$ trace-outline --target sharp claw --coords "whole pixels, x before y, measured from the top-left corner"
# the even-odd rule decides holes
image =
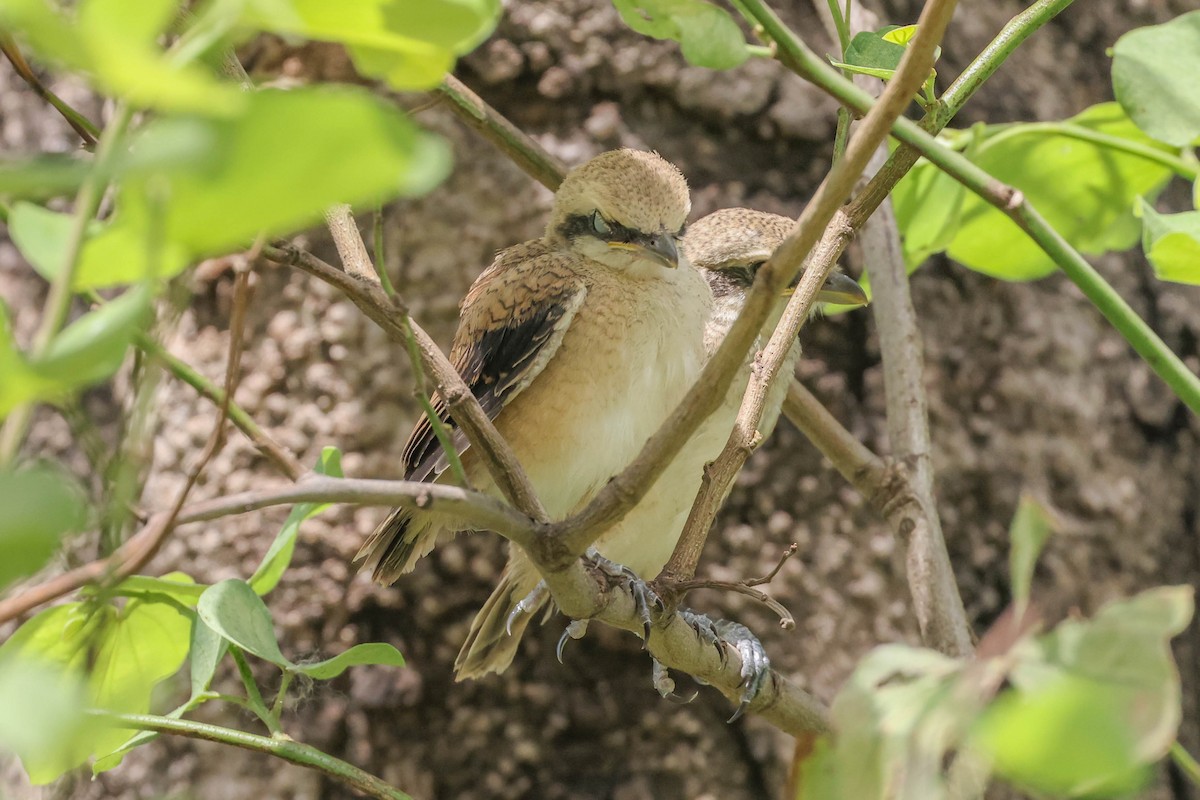
[[[650,610],[651,606],[665,610],[665,605],[660,597],[640,578],[633,571],[606,558],[593,549],[589,549],[587,555],[601,572],[616,580],[627,583],[642,622],[643,634],[643,651],[647,647],[653,625],[653,616]]]
[[[568,640],[573,639],[581,639],[586,633],[588,620],[572,620],[566,627],[556,646],[556,656],[561,665],[563,662],[563,650]]]
[[[727,721],[727,724],[731,724],[741,718],[749,706],[749,700],[743,700],[733,714]]]
[[[653,682],[656,689],[661,696],[671,702],[678,704],[688,704],[697,698],[699,692],[694,692],[690,697],[683,697],[675,692],[676,685],[665,666],[656,659],[652,658]]]

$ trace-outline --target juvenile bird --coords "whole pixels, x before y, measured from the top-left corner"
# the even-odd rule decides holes
[[[604,557],[623,565],[647,581],[657,575],[669,558],[680,535],[701,482],[704,466],[718,455],[729,437],[749,378],[750,360],[729,390],[719,411],[708,417],[641,502],[597,541],[594,548]],[[778,215],[737,208],[717,211],[690,225],[682,243],[689,260],[706,277],[715,301],[704,331],[706,355],[714,353],[740,312],[757,270],[793,227],[794,221]],[[501,581],[475,619],[456,661],[456,677],[460,680],[502,671],[511,663],[523,632],[533,615],[549,601],[544,591],[535,591],[541,577],[519,550],[513,550]],[[821,302],[859,305],[867,301],[858,283],[839,272],[832,273],[818,298]],[[788,381],[780,380],[768,401],[760,430],[768,436],[777,421]],[[789,289],[763,327],[762,346],[781,316]],[[800,351],[798,343],[790,350],[784,374],[788,376]]]
[[[680,256],[676,246],[691,207],[687,185],[679,170],[655,154],[625,149],[603,153],[570,172],[558,189],[544,237],[503,250],[474,283],[462,303],[450,358],[523,465],[550,518],[559,520],[583,505],[634,457],[691,386],[704,362],[704,327],[711,310],[712,296],[703,277]],[[433,547],[440,533],[462,527],[444,516],[396,509],[367,540],[357,554],[378,582],[391,583]],[[449,481],[448,462],[427,419],[419,420],[403,452],[406,480]],[[486,470],[457,430],[454,439],[468,477],[475,489],[499,495]],[[441,400],[435,400],[443,422],[454,428]]]

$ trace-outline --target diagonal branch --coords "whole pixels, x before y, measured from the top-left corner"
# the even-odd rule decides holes
[[[706,470],[705,479],[682,535],[662,575],[667,583],[686,581],[692,578],[715,514],[741,468],[761,440],[758,430],[771,386],[780,376],[782,367],[835,260],[819,255],[811,260],[778,325],[751,374],[739,414],[727,444],[716,460]],[[798,255],[802,260],[816,243],[816,230],[824,230],[898,117],[920,89],[932,67],[936,49],[953,14],[957,0],[927,0],[918,23],[917,32],[887,88],[856,129],[843,156],[835,164],[805,211],[826,204],[827,212],[816,218],[813,235]],[[795,233],[779,246],[771,261],[794,246]],[[844,188],[833,205],[825,198],[840,180]]]

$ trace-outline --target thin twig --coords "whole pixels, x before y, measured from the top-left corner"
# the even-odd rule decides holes
[[[410,321],[425,372],[433,381],[454,420],[462,430],[506,498],[533,520],[546,520],[547,516],[525,472],[464,381],[428,334],[414,321]],[[263,247],[263,255],[270,260],[305,271],[339,289],[373,321],[398,342],[405,341],[405,332],[400,320],[401,313],[394,299],[388,297],[377,281],[354,278],[308,252],[287,244]]]
[[[722,453],[706,470],[706,480],[673,553],[659,581],[673,583],[691,580],[720,502],[760,438],[758,429],[772,383],[782,378],[781,369],[834,262],[813,257],[751,376],[734,429]],[[798,257],[805,258],[817,238],[815,224],[824,229],[888,133],[894,120],[899,117],[921,86],[932,65],[934,52],[954,11],[955,0],[928,0],[921,15],[916,34],[887,88],[853,134],[845,153],[822,183],[805,212],[823,202],[827,205],[815,222],[808,246]],[[774,261],[792,245],[795,233],[779,246],[770,261]],[[838,181],[844,182],[836,196],[836,205],[825,198]]]
[[[152,338],[140,332],[135,335],[134,344],[149,356],[157,360],[175,377],[193,388],[202,396],[211,401],[219,407],[226,404],[229,421],[242,431],[260,453],[277,466],[280,472],[292,480],[297,480],[308,471],[299,461],[292,452],[267,434],[240,405],[233,400],[218,386],[173,354]]]
[[[696,589],[708,589],[734,592],[749,596],[765,605],[780,617],[780,627],[787,631],[795,629],[795,619],[787,608],[771,597],[753,587],[769,583],[776,576],[788,559],[798,551],[798,543],[792,543],[782,555],[774,568],[766,575],[758,578],[734,582],[705,579],[693,579],[672,585],[671,589],[680,594]]]
[[[100,136],[100,129],[85,116],[60,98],[40,81],[36,74],[24,58],[12,37],[0,31],[0,50],[12,64],[18,75],[41,97],[55,109],[81,138],[86,148],[93,148]]]
[[[89,715],[117,727],[216,742],[270,755],[291,763],[320,772],[369,796],[383,800],[412,800],[410,796],[392,787],[379,778],[316,748],[287,738],[266,737],[196,721],[144,714],[119,714],[96,710],[88,711]]]
[[[553,191],[557,189],[566,172],[565,166],[556,158],[548,153],[530,137],[513,124],[452,75],[447,75],[438,91],[450,101],[450,107],[461,119],[494,144],[532,177]]]
[[[145,563],[165,535],[166,523],[174,516],[176,526],[217,519],[270,507],[307,502],[401,507],[428,510],[468,523],[472,528],[494,531],[517,543],[532,541],[534,527],[530,520],[504,503],[486,495],[452,486],[414,482],[335,478],[310,474],[298,482],[281,488],[233,494],[184,506],[176,513],[165,511],[153,515],[140,530],[109,557],[97,560],[52,578],[0,603],[0,624],[18,617],[32,609],[79,589],[109,574],[132,574],[127,565]]]

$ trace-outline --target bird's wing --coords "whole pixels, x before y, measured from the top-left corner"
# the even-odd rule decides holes
[[[569,325],[586,297],[587,287],[571,267],[572,256],[545,249],[540,243],[517,246],[504,251],[473,285],[462,304],[459,325],[449,359],[463,377],[487,415],[492,419],[536,378],[559,349]],[[403,453],[407,479],[425,480],[442,473],[449,465],[428,418],[423,416],[415,425]],[[434,409],[453,437],[455,449],[460,455],[469,446],[464,435],[454,424],[441,397],[434,396]]]

